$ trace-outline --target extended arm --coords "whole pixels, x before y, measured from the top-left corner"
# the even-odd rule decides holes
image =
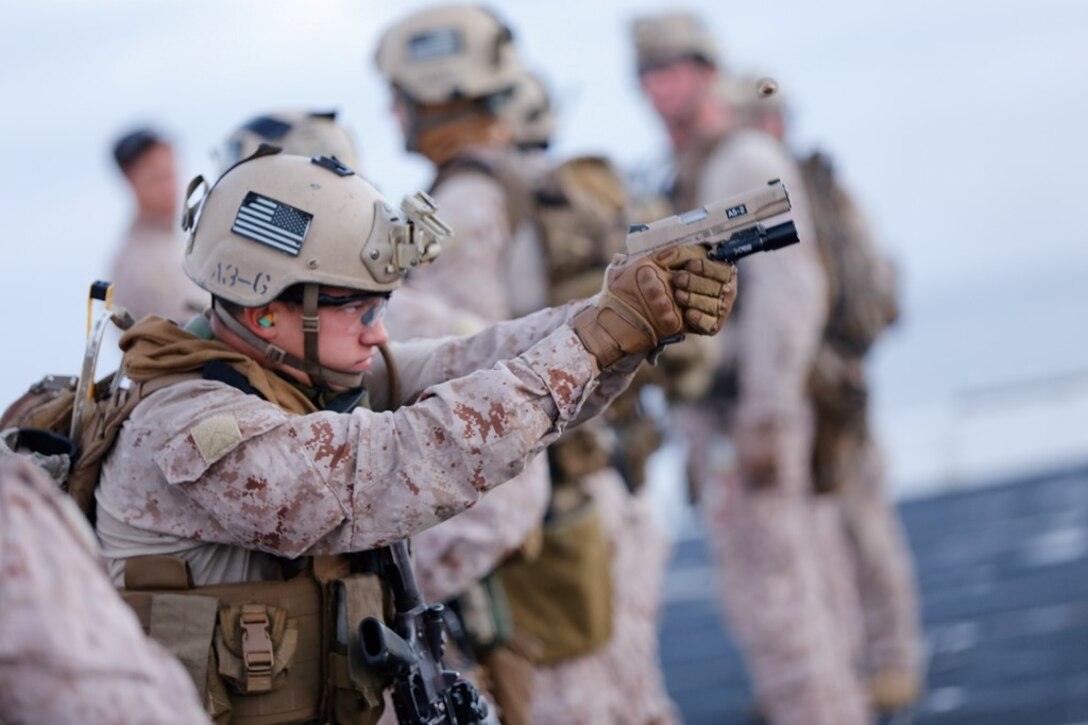
[[[123,435],[157,451],[155,460],[164,481],[155,507],[125,505],[125,460],[112,460],[113,508],[126,512],[127,523],[191,539],[228,544],[284,556],[364,550],[410,536],[473,505],[484,492],[518,474],[528,459],[560,434],[595,388],[597,372],[592,359],[565,326],[512,361],[427,389],[418,402],[390,414],[359,410],[347,415],[324,412],[292,417],[259,399],[212,382],[182,383],[154,394],[135,411]],[[200,508],[200,515],[158,516],[167,507]],[[195,393],[208,403],[195,416],[188,402]],[[173,429],[163,431],[163,421],[172,421]],[[147,497],[136,488],[131,495]]]

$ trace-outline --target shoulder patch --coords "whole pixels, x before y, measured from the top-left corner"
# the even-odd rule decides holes
[[[215,462],[226,452],[242,441],[242,435],[236,419],[230,415],[217,415],[200,422],[191,429],[190,433],[204,461],[209,465]]]

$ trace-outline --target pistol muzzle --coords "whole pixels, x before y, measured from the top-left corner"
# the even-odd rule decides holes
[[[763,251],[774,251],[794,244],[799,243],[800,239],[793,221],[788,221],[776,225],[766,229],[766,236],[763,247]]]

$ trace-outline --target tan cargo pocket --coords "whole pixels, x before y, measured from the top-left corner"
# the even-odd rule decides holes
[[[258,582],[210,587],[203,590],[217,595],[220,601],[219,624],[213,648],[218,658],[217,671],[230,700],[230,724],[235,725],[268,725],[272,723],[305,722],[320,717],[322,688],[321,653],[321,600],[316,582],[311,578],[300,576],[285,582]]]
[[[501,575],[497,571],[489,574],[467,588],[457,599],[461,622],[475,653],[481,653],[503,645],[513,636],[515,628]],[[543,544],[543,533],[539,542]]]
[[[323,687],[321,661],[321,604],[316,581],[305,576],[286,581],[256,582],[201,587],[190,590],[156,591],[121,591],[122,598],[133,608],[146,631],[180,659],[194,680],[208,714],[216,723],[238,725],[270,725],[274,723],[307,722],[320,717]]]
[[[149,635],[180,660],[192,678],[202,699],[205,695],[209,678],[208,655],[215,627],[215,616],[218,600],[212,597],[165,593],[152,595],[148,628]]]
[[[286,670],[292,662],[298,646],[298,624],[283,608],[259,604],[221,605],[218,611],[219,626],[216,632],[214,643],[219,673],[234,692],[245,695],[269,692],[282,686],[286,678]]]
[[[231,704],[223,681],[218,674],[213,642],[217,634],[217,616],[220,603],[216,597],[181,593],[119,590],[121,597],[135,612],[145,632],[168,652],[177,658],[189,675],[209,717],[220,725],[230,724]]]
[[[517,634],[539,644],[539,663],[549,664],[592,651],[609,640],[612,630],[611,549],[597,505],[590,499],[545,524],[543,545],[540,555],[531,561],[513,559],[499,568]]]
[[[384,620],[385,606],[385,593],[379,576],[369,573],[359,573],[344,577],[332,583],[336,613],[335,642],[329,654],[329,677],[332,688],[332,711],[335,722],[368,725],[377,722],[383,713],[385,681],[375,672],[365,667],[358,637],[358,624],[368,615]]]

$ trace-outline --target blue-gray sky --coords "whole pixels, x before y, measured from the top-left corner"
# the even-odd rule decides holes
[[[1088,369],[1084,316],[1088,311],[1088,242],[1082,197],[1088,154],[1083,128],[1088,111],[1088,5],[1078,0],[915,2],[890,5],[853,0],[732,4],[703,0],[688,3],[720,37],[728,65],[775,75],[795,112],[795,146],[828,150],[903,268],[906,294],[904,322],[877,350],[878,401],[885,412],[951,397],[964,390]],[[179,4],[127,0],[40,0],[6,6],[0,32],[0,92],[6,110],[0,124],[6,263],[0,267],[0,294],[9,319],[0,399],[9,400],[44,372],[75,372],[81,356],[86,285],[106,271],[111,250],[126,227],[129,204],[107,152],[113,136],[133,123],[153,123],[166,129],[179,143],[186,176],[215,173],[211,152],[230,128],[258,111],[282,107],[337,108],[360,142],[366,170],[393,199],[426,183],[426,165],[405,155],[388,110],[388,93],[370,62],[381,28],[422,2],[375,3],[358,0],[191,0]],[[492,3],[513,27],[528,64],[547,75],[563,109],[557,144],[561,152],[604,151],[626,167],[665,156],[665,135],[639,95],[633,74],[628,28],[632,15],[663,8],[663,4],[614,0],[535,2]]]

